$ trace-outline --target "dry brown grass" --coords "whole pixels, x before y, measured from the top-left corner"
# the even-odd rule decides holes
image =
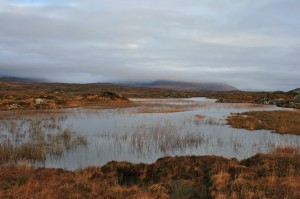
[[[234,114],[228,117],[228,124],[235,128],[243,128],[247,129],[252,130],[266,129],[276,133],[287,134],[291,134],[300,135],[300,111],[254,111],[248,112],[238,114]]]
[[[58,121],[50,119],[46,120],[46,119],[41,118],[36,120],[32,120],[27,123],[23,123],[24,126],[28,126],[28,129],[22,129],[22,127],[13,120],[2,120],[2,125],[6,126],[9,133],[6,138],[0,140],[0,167],[3,163],[3,165],[17,164],[22,161],[39,162],[44,162],[47,158],[52,157],[58,157],[62,155],[66,151],[73,150],[79,146],[83,146],[87,145],[87,138],[70,129],[61,127]],[[52,131],[45,130],[44,128],[51,129]]]
[[[61,108],[84,107],[102,107],[106,108],[125,107],[134,105],[124,98],[175,98],[198,97],[205,97],[217,99],[222,99],[226,102],[247,103],[252,103],[256,100],[261,98],[276,99],[283,98],[287,103],[281,105],[287,107],[291,106],[288,102],[293,99],[293,93],[275,92],[271,93],[267,92],[208,92],[201,93],[197,92],[178,91],[169,89],[143,87],[137,87],[125,85],[109,84],[74,84],[52,83],[9,82],[5,81],[0,81],[0,110],[16,110],[39,109],[54,109]],[[38,98],[43,99],[45,104],[36,105],[34,101]],[[112,93],[117,94],[121,97],[117,97],[113,95],[107,95],[104,93]],[[292,106],[294,107],[299,108],[299,103]]]
[[[253,103],[255,100],[266,97],[271,99],[276,98],[276,99],[281,98],[285,100],[290,100],[293,98],[293,94],[291,93],[277,92],[279,93],[273,92],[274,93],[264,92],[241,92],[238,91],[234,92],[214,92],[200,93],[197,95],[204,97],[212,98],[217,99],[223,99],[229,102],[238,103]]]
[[[227,159],[222,157],[206,156],[164,157],[151,164],[133,164],[126,162],[111,162],[101,167],[91,167],[81,170],[72,172],[60,169],[46,169],[44,168],[34,169],[30,167],[1,167],[0,172],[0,198],[243,198],[247,199],[254,198],[300,198],[300,158],[299,151],[295,149],[282,149],[277,149],[270,155],[259,154],[240,162],[233,159]]]
[[[17,110],[40,109],[51,109],[93,106],[110,108],[119,107],[127,107],[132,105],[126,98],[131,97],[172,98],[185,97],[189,96],[183,92],[176,91],[168,89],[136,87],[124,85],[110,84],[75,84],[53,83],[43,83],[21,82],[14,82],[0,81],[0,110]],[[42,99],[44,103],[39,105],[35,104],[35,99]]]
[[[196,115],[195,116],[196,119],[201,119],[205,118],[205,116],[200,114],[198,114]]]

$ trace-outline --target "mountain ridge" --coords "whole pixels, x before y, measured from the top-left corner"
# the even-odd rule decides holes
[[[44,83],[48,82],[47,80],[39,78],[26,78],[22,77],[10,76],[0,76],[0,81],[16,82],[22,82],[26,83],[27,82],[31,82]]]
[[[180,91],[201,92],[218,91],[222,92],[223,91],[240,91],[240,90],[233,86],[228,84],[222,83],[214,83],[204,82],[200,83],[194,82],[181,81],[163,80],[156,80],[158,81],[148,82],[122,82],[120,83],[106,82],[106,84],[113,84],[117,85],[119,84],[123,84],[131,86],[145,87],[154,88],[159,88],[170,89]],[[52,82],[48,82],[47,80],[38,78],[27,78],[12,76],[0,76],[0,81],[31,83],[29,82],[36,83],[54,83]],[[91,84],[99,84],[97,83],[88,83]]]
[[[164,88],[177,90],[182,91],[202,92],[209,91],[238,91],[240,90],[231,85],[223,83],[202,83],[192,82],[180,81],[162,80],[158,80],[153,82],[147,83],[129,83],[129,85],[144,87]]]

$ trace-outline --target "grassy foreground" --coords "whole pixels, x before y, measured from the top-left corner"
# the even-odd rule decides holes
[[[274,132],[284,134],[291,134],[300,135],[300,111],[251,111],[253,112],[248,112],[237,114],[232,115],[228,117],[228,124],[235,128],[243,128],[251,130],[255,130],[264,129],[271,130]]]
[[[78,171],[68,171],[60,169],[50,169],[42,168],[36,169],[29,167],[1,167],[0,172],[0,198],[300,198],[300,156],[299,151],[289,148],[280,149],[269,155],[259,154],[240,162],[234,159],[227,159],[222,157],[208,156],[164,157],[151,164],[134,164],[126,162],[111,162],[101,167],[90,167],[86,169]]]

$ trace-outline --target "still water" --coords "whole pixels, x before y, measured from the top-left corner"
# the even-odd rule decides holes
[[[60,110],[42,111],[12,111],[2,112],[0,116],[0,140],[17,139],[11,131],[21,131],[25,134],[33,121],[43,123],[43,130],[49,132],[53,131],[54,126],[61,129],[68,129],[86,137],[89,144],[83,146],[79,146],[71,150],[65,151],[61,157],[49,157],[43,162],[34,163],[35,166],[41,166],[67,169],[71,170],[93,166],[99,166],[113,160],[123,161],[151,163],[164,156],[201,155],[214,155],[240,159],[247,158],[257,153],[270,153],[275,146],[292,146],[299,147],[300,136],[276,134],[266,130],[252,131],[241,129],[234,129],[226,125],[226,117],[232,113],[236,113],[255,110],[279,110],[280,108],[274,106],[245,104],[233,104],[217,103],[213,100],[204,98],[192,98],[188,99],[131,99],[136,105],[130,108],[112,109],[81,108]],[[22,140],[22,135],[18,139]]]

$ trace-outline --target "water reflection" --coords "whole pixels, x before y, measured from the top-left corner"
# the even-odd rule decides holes
[[[80,133],[88,139],[88,146],[65,151],[62,156],[54,158],[48,157],[40,165],[48,167],[60,167],[70,169],[83,168],[90,165],[102,165],[112,160],[136,162],[152,162],[163,156],[173,155],[217,155],[240,159],[246,158],[260,152],[267,153],[274,147],[281,145],[299,147],[300,136],[275,134],[268,131],[251,131],[240,129],[232,129],[226,125],[226,117],[233,112],[242,112],[251,110],[269,110],[280,109],[274,106],[265,106],[249,104],[219,104],[210,99],[200,98],[190,99],[131,99],[137,103],[135,107],[120,109],[87,109],[83,108],[49,111],[2,112],[0,116],[1,120],[0,127],[0,139],[17,138],[22,141],[22,137],[18,137],[18,132],[26,132],[33,122],[42,121],[43,130],[51,134],[59,125],[59,129],[69,129]],[[146,114],[144,110],[149,110]],[[169,110],[179,110],[174,112]]]

